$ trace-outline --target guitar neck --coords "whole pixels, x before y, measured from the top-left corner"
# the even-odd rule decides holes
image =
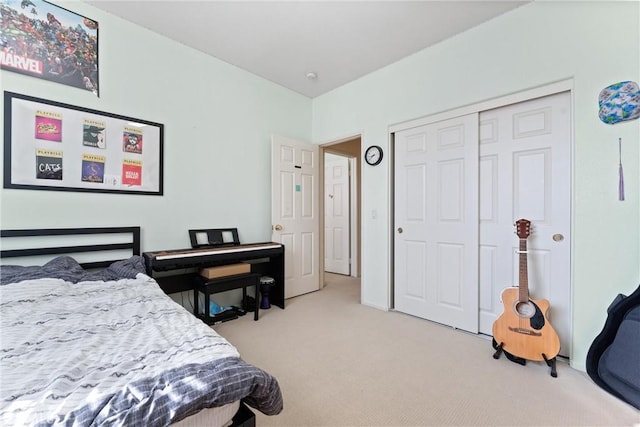
[[[527,254],[527,246],[526,239],[521,238],[519,241],[519,302],[529,302],[528,279]]]

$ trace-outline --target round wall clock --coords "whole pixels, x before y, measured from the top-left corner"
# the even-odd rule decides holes
[[[365,153],[365,161],[370,165],[378,165],[382,161],[383,155],[383,151],[381,147],[373,145],[373,146],[368,147]]]

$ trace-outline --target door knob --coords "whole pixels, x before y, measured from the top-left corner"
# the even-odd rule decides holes
[[[559,242],[563,240],[564,240],[564,236],[562,234],[558,233],[557,233],[553,235],[552,238],[554,241]]]
[[[283,228],[280,224],[276,224],[278,225],[275,225],[274,229],[277,231],[281,231]]]
[[[403,232],[403,228],[401,227],[400,226],[397,230],[399,234],[402,234]]]

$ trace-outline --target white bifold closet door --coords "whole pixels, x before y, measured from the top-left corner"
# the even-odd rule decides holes
[[[550,305],[548,316],[561,341],[561,355],[571,356],[570,266],[571,174],[570,92],[564,92],[395,132],[394,214],[394,309],[472,332],[491,335],[493,322],[504,310],[499,296],[505,287],[518,285],[518,243],[514,222],[522,217],[531,221],[532,231],[528,241],[528,282],[531,299],[549,299]]]
[[[493,322],[504,310],[499,296],[505,287],[518,285],[519,276],[518,238],[515,234],[514,222],[522,217],[531,221],[531,233],[527,240],[528,287],[531,299],[547,299],[550,304],[548,318],[560,338],[561,346],[560,355],[569,357],[571,348],[570,271],[571,146],[570,123],[570,92],[565,92],[480,112],[480,284],[479,331],[491,336]]]
[[[476,333],[478,326],[478,114],[471,114],[402,131],[395,133],[395,209],[394,249],[395,253],[394,274],[394,305],[396,310]]]

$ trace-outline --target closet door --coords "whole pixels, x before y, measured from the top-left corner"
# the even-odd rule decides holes
[[[504,310],[499,296],[505,287],[518,285],[518,241],[513,223],[521,217],[531,220],[531,233],[527,241],[528,285],[531,299],[546,299],[550,302],[549,320],[560,337],[561,355],[570,356],[570,237],[571,177],[570,92],[564,92],[498,108],[480,113],[480,332],[491,335],[493,322]]]
[[[396,310],[476,333],[478,327],[478,114],[471,114],[395,133],[394,228],[394,306]]]

